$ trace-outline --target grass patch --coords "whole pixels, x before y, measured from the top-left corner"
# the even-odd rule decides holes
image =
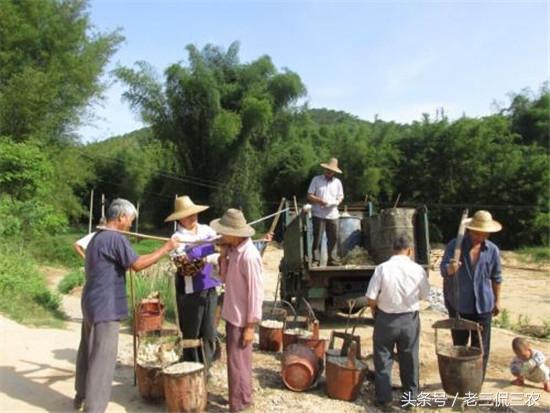
[[[85,279],[85,275],[83,269],[74,269],[66,275],[61,281],[58,286],[58,291],[63,294],[67,294],[71,292],[75,288],[80,286],[84,284]]]
[[[83,266],[83,259],[73,250],[73,245],[77,240],[86,235],[86,232],[72,229],[68,233],[52,235],[41,235],[38,239],[34,239],[29,242],[28,250],[32,251],[33,257],[38,263],[46,265],[61,266],[72,268],[77,268]]]
[[[546,246],[538,246],[536,247],[525,247],[520,249],[516,251],[519,255],[520,259],[524,262],[529,263],[533,263],[544,264],[550,262],[550,247]]]
[[[165,317],[167,321],[175,322],[174,305],[175,296],[173,282],[173,270],[172,272],[164,261],[155,265],[139,273],[134,273],[136,306],[141,300],[147,298],[153,291],[158,291],[161,299],[165,306]],[[133,322],[133,312],[131,308],[131,299],[130,280],[128,275],[126,286],[128,295],[129,313],[128,321],[131,326]]]
[[[138,255],[142,255],[150,253],[159,248],[164,244],[162,241],[150,240],[146,239],[148,240],[141,240],[138,242],[131,240],[131,242],[132,246]]]
[[[61,326],[65,317],[60,308],[60,296],[48,289],[45,278],[40,273],[34,260],[26,252],[8,245],[14,245],[6,241],[0,248],[0,285],[0,310],[13,320],[21,323],[42,326]]]
[[[516,322],[512,322],[509,312],[505,309],[503,309],[499,316],[493,320],[493,324],[497,327],[510,330],[523,335],[543,339],[550,339],[550,320],[543,320],[543,325],[532,325],[528,316],[521,314],[518,317]]]

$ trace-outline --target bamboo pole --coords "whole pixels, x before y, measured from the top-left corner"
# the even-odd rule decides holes
[[[144,239],[150,239],[154,240],[163,241],[165,242],[170,240],[170,238],[157,236],[150,235],[127,231],[115,229],[116,228],[111,228],[104,226],[97,226],[96,228],[100,230],[104,230],[116,232],[126,235],[132,236]]]
[[[101,218],[105,218],[105,196],[103,192],[101,195]]]
[[[90,196],[89,215],[89,229],[88,233],[91,233],[92,231],[93,210],[93,205],[94,189],[92,189],[91,192]]]
[[[134,387],[137,383],[136,368],[137,370],[137,321],[135,297],[135,284],[134,273],[131,269],[129,272],[130,278],[130,286],[131,304],[133,315],[133,326],[132,330],[133,336],[133,356],[134,378]]]
[[[177,230],[177,220],[174,220],[173,225],[173,232],[176,232]],[[176,193],[175,196],[175,200],[176,202],[178,196]],[[174,203],[174,208],[175,206],[175,201]]]
[[[138,199],[136,209],[135,227],[135,232],[138,233],[139,233],[139,225],[140,207],[140,203]],[[139,238],[138,241],[139,243]]]
[[[274,219],[269,229],[268,233],[274,233],[280,217],[281,216],[280,212],[281,212],[283,207],[286,200],[285,196],[284,198],[283,196],[277,210],[277,214]]]

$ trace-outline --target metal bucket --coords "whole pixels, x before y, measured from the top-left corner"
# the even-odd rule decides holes
[[[368,225],[369,251],[377,264],[386,260],[393,255],[393,243],[396,238],[404,233],[408,235],[414,241],[414,217],[417,209],[409,208],[393,208],[391,209],[381,210],[379,214],[367,218]]]
[[[303,345],[307,347],[312,350],[319,359],[324,360],[325,356],[326,348],[326,340],[313,337],[310,338],[306,337],[298,337],[297,344]]]
[[[319,376],[321,369],[320,361],[312,350],[305,346],[300,344],[292,344],[283,352],[281,375],[283,382],[287,388],[293,391],[300,392],[308,389],[314,385]]]
[[[361,223],[361,218],[359,217],[348,215],[350,216],[340,216],[339,221],[338,253],[340,257],[343,257],[356,246],[363,246]]]
[[[198,370],[187,373],[173,373],[169,371],[176,366],[185,364],[185,362],[173,365],[163,369],[165,397],[167,410],[170,412],[201,412],[205,411],[207,404],[206,373],[204,366]]]
[[[465,397],[467,393],[473,393],[478,394],[481,390],[483,382],[483,349],[481,348],[466,346],[440,346],[438,342],[438,329],[464,330],[477,331],[480,344],[482,342],[480,325],[472,321],[460,319],[449,319],[447,320],[440,320],[433,324],[435,331],[435,344],[440,376],[443,389],[447,394],[461,397]]]
[[[136,313],[136,330],[138,334],[150,331],[161,330],[164,319],[164,304],[161,303],[159,299],[147,299],[141,301],[138,305],[138,309]]]
[[[271,311],[267,316],[267,319],[261,322],[259,328],[259,349],[263,351],[278,352],[282,350],[283,346],[283,333],[287,316],[287,312],[285,309],[273,307]],[[280,327],[276,327],[268,325],[270,321],[280,323]]]
[[[268,327],[260,323],[259,332],[259,349],[263,351],[278,352],[282,350],[283,344],[283,330],[284,326],[279,328],[277,327]]]
[[[152,366],[142,365],[138,363],[136,366],[136,376],[139,393],[142,398],[147,401],[156,402],[164,399],[165,394],[164,391],[164,384],[162,372],[162,368],[159,366]]]
[[[350,401],[356,400],[359,395],[360,390],[365,378],[367,370],[366,365],[360,358],[360,353],[357,353],[357,346],[355,342],[351,342],[347,356],[335,356],[327,355],[326,364],[326,392],[329,397],[341,400]]]

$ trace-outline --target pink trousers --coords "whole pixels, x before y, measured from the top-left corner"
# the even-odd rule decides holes
[[[249,407],[252,402],[252,343],[243,348],[241,344],[241,339],[244,328],[237,327],[226,321],[226,343],[227,351],[229,399],[230,412],[239,412]]]

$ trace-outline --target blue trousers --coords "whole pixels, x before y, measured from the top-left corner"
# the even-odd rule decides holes
[[[397,350],[403,394],[411,393],[408,398],[416,399],[419,385],[419,345],[420,323],[419,312],[414,312],[391,314],[378,310],[376,314],[373,338],[373,351],[375,370],[375,387],[376,401],[380,403],[388,403],[392,401],[392,393],[391,374],[393,363],[393,349],[397,346]]]

